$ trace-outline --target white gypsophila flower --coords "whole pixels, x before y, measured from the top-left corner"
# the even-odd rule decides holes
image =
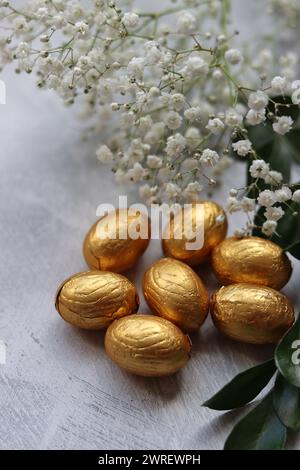
[[[274,123],[273,124],[273,130],[277,133],[281,135],[284,135],[290,131],[292,127],[293,123],[293,121],[291,117],[289,116],[281,116],[279,117],[278,117],[276,122]]]
[[[278,93],[282,94],[286,91],[288,83],[286,77],[277,76],[273,78],[271,82],[271,88],[274,93]]]
[[[241,202],[235,197],[230,196],[227,200],[227,209],[230,214],[240,211],[241,207]]]
[[[201,134],[199,128],[191,126],[192,127],[187,128],[185,135],[185,137],[188,141],[188,139],[193,140],[199,140],[197,139],[201,138]]]
[[[209,67],[207,63],[202,57],[198,56],[189,56],[185,64],[185,65],[180,71],[181,74],[190,80],[194,79],[195,78],[206,77],[209,71]]]
[[[139,194],[141,198],[149,202],[151,202],[151,200],[156,193],[158,188],[156,187],[152,187],[148,184],[146,184],[139,187]]]
[[[141,57],[133,57],[128,64],[127,69],[130,75],[137,78],[142,79],[144,71],[145,63],[145,59]]]
[[[232,49],[227,50],[225,53],[225,60],[232,65],[236,65],[242,62],[243,61],[243,57],[240,51],[237,49],[232,48]]]
[[[128,178],[133,181],[138,182],[136,181],[141,181],[145,175],[145,170],[142,165],[138,162],[135,162],[133,168],[131,168],[128,172]]]
[[[293,90],[296,90],[300,88],[300,80],[296,80],[292,82],[291,87]]]
[[[249,168],[250,176],[251,174],[252,178],[260,178],[264,179],[267,175],[269,173],[270,167],[268,163],[267,163],[263,160],[254,160]]]
[[[236,127],[242,124],[243,120],[243,115],[233,108],[230,108],[226,111],[225,116],[225,122],[228,126],[232,127]]]
[[[175,133],[177,134],[171,136],[167,139],[167,143],[166,150],[167,155],[174,158],[178,156],[182,153],[186,146],[186,138],[179,133]]]
[[[259,111],[263,110],[268,105],[269,99],[267,95],[262,91],[258,90],[260,91],[250,93],[248,100],[248,105],[250,109],[255,109],[253,110]]]
[[[198,199],[199,198],[199,194],[203,191],[203,187],[199,182],[195,181],[195,182],[188,183],[188,184],[183,191],[182,194],[185,199],[192,202]]]
[[[241,207],[243,211],[247,213],[250,212],[254,211],[256,206],[256,202],[255,199],[250,198],[246,197],[243,197],[241,201]]]
[[[278,185],[283,182],[283,177],[282,173],[279,172],[274,170],[272,170],[268,172],[264,178],[265,183],[272,185]]]
[[[184,11],[178,16],[177,21],[177,30],[179,33],[188,34],[195,32],[197,23],[197,18],[191,12],[187,11]]]
[[[139,17],[138,14],[132,12],[128,12],[124,14],[122,18],[122,21],[125,26],[125,27],[129,28],[137,26],[139,21]]]
[[[277,227],[277,223],[276,221],[268,220],[267,221],[263,223],[262,228],[262,232],[267,236],[272,236],[276,231]]]
[[[254,160],[251,164],[249,168],[250,176],[251,174],[252,178],[265,178],[268,173],[269,173],[270,169],[270,165],[263,160]]]
[[[269,207],[274,205],[277,201],[277,199],[275,194],[273,191],[266,189],[260,193],[258,197],[258,201],[259,205],[266,207]]]
[[[288,201],[292,199],[292,193],[291,189],[287,186],[283,186],[283,187],[275,191],[275,193],[276,201],[280,203]]]
[[[169,111],[166,115],[164,121],[166,125],[169,129],[174,130],[178,129],[181,125],[182,121],[182,116],[181,118],[180,114],[175,111]]]
[[[207,148],[208,149],[204,149],[201,156],[199,160],[202,165],[207,166],[213,166],[218,162],[220,158],[217,152]]]
[[[97,151],[96,154],[98,160],[103,163],[108,163],[112,161],[113,159],[113,155],[110,149],[105,145],[101,145]]]
[[[30,53],[31,49],[31,48],[29,44],[25,42],[21,42],[16,49],[15,53],[17,57],[22,58],[28,57]]]
[[[121,114],[120,119],[120,125],[121,129],[128,129],[132,127],[135,121],[135,115],[134,113],[130,111],[131,112],[125,112]]]
[[[247,123],[253,126],[263,123],[266,119],[266,113],[265,109],[258,110],[250,109],[247,114],[246,117],[246,119]]]
[[[206,124],[206,129],[210,131],[212,134],[216,135],[220,133],[225,127],[224,123],[218,118],[213,118],[209,120],[207,126]]]
[[[297,203],[300,203],[300,190],[295,190],[297,191],[294,191],[292,198],[293,201]]]
[[[153,65],[161,63],[159,62],[164,62],[164,60],[165,56],[160,47],[159,43],[158,43],[154,41],[149,41],[149,42],[145,44],[146,54],[146,60],[148,64]]]
[[[200,107],[192,107],[185,110],[184,115],[185,118],[191,122],[193,122],[199,119],[201,115],[201,111]]]
[[[282,218],[284,214],[284,212],[282,208],[280,207],[268,207],[264,213],[265,218],[268,220],[276,221],[276,222]]]
[[[78,35],[83,36],[87,35],[89,28],[88,24],[83,21],[79,21],[75,23],[74,27],[75,31]]]
[[[237,152],[238,155],[244,157],[249,154],[252,150],[252,143],[247,139],[245,140],[241,140],[232,144],[232,146],[235,152]]]
[[[152,169],[156,169],[161,168],[162,164],[162,158],[155,155],[148,155],[147,160],[147,166]]]
[[[175,198],[181,193],[181,189],[177,184],[169,182],[165,186],[165,192],[168,198],[171,199]]]
[[[169,105],[170,106],[176,111],[178,112],[184,107],[185,103],[185,97],[183,94],[179,93],[176,93],[170,96]]]

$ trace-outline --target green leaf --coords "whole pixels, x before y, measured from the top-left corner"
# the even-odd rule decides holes
[[[278,418],[273,407],[273,398],[272,393],[269,393],[254,409],[238,422],[230,434],[225,443],[224,450],[270,450],[283,449],[285,445],[287,435],[287,431],[285,427]]]
[[[274,408],[278,416],[281,421],[286,427],[295,431],[300,431],[300,388],[294,386],[288,383],[284,377],[279,373],[278,373],[274,389],[273,396],[273,400]]]
[[[248,134],[254,149],[260,158],[269,163],[272,169],[282,173],[284,178],[284,182],[288,183],[290,181],[291,165],[291,153],[290,146],[287,142],[285,136],[280,136],[273,131],[271,124],[269,122],[256,126],[248,127]]]
[[[228,410],[241,407],[253,400],[266,386],[276,371],[276,367],[273,359],[271,360],[251,368],[239,374],[210,399],[202,405],[215,410]]]
[[[275,351],[275,360],[277,368],[287,381],[291,384],[297,387],[300,387],[300,313],[296,321],[292,327],[284,336],[281,340],[277,347]]]
[[[298,129],[293,129],[287,134],[286,135],[286,141],[288,145],[291,155],[296,162],[300,164],[300,129],[296,128]]]

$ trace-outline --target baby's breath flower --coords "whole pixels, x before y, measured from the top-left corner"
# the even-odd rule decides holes
[[[166,114],[165,119],[165,123],[168,128],[172,130],[174,130],[178,129],[181,125],[182,121],[182,117],[177,112],[173,111],[170,111]]]
[[[256,202],[255,199],[252,199],[247,197],[243,197],[241,201],[241,207],[244,212],[250,212],[254,211],[256,206]]]
[[[264,213],[265,218],[268,220],[276,221],[276,222],[282,218],[284,214],[284,212],[282,208],[280,207],[267,207],[266,211]]]
[[[132,28],[138,25],[139,19],[139,15],[133,12],[128,12],[124,14],[122,18],[122,21],[125,26],[129,28]]]
[[[250,93],[248,101],[248,107],[257,111],[262,111],[267,105],[269,101],[268,97],[265,93],[261,91],[257,91],[257,92]]]
[[[232,108],[231,108],[226,111],[225,119],[225,123],[230,127],[235,127],[241,125],[243,121],[243,117],[241,113],[239,113],[236,109]]]
[[[246,119],[247,123],[253,126],[260,124],[266,120],[266,113],[265,109],[258,110],[252,109],[250,109],[247,114],[246,117]]]
[[[277,76],[273,78],[271,82],[271,87],[273,92],[276,93],[284,94],[285,91],[287,87],[287,81],[286,77]]]
[[[292,198],[293,201],[297,203],[300,203],[300,190],[295,190],[297,191],[294,191]]]
[[[238,49],[228,49],[230,50],[226,51],[225,56],[226,61],[230,63],[232,65],[236,65],[243,61],[243,57],[241,53]]]
[[[223,122],[218,118],[214,118],[209,120],[207,125],[206,128],[207,129],[214,134],[219,134],[225,127]]]
[[[275,232],[277,228],[277,222],[272,220],[267,220],[267,221],[263,223],[262,228],[262,232],[267,236],[272,236]]]
[[[220,158],[217,152],[214,151],[210,149],[204,149],[200,158],[200,163],[205,166],[213,166],[218,162]]]
[[[230,196],[227,200],[227,209],[230,214],[236,212],[240,211],[241,207],[241,203],[236,197]]]
[[[246,211],[248,221],[245,229],[241,230],[241,236],[249,234],[255,225],[248,213],[263,206],[266,223],[262,229],[269,237],[273,234],[287,201],[300,202],[299,190],[292,193],[289,185],[283,185],[283,176],[263,160],[257,158],[255,141],[248,126],[257,126],[265,123],[270,132],[284,135],[293,127],[292,117],[281,115],[288,106],[288,96],[298,105],[300,87],[297,75],[299,55],[295,46],[293,52],[286,47],[285,33],[296,33],[295,19],[299,17],[300,11],[294,0],[270,0],[277,12],[280,4],[280,17],[288,19],[289,28],[276,28],[275,49],[266,48],[263,38],[254,37],[246,49],[238,36],[225,33],[219,22],[226,2],[189,0],[178,0],[173,14],[163,2],[147,14],[138,14],[129,7],[134,3],[126,0],[82,2],[78,0],[27,0],[21,10],[14,8],[14,0],[6,2],[0,0],[2,31],[0,38],[0,68],[14,61],[17,73],[37,71],[39,87],[54,90],[68,106],[79,100],[83,102],[81,116],[88,119],[100,141],[96,152],[98,160],[111,166],[117,183],[137,183],[140,196],[148,203],[165,200],[174,205],[199,199],[199,193],[212,192],[224,173],[236,161],[232,157],[231,147],[241,156],[254,158],[248,171],[253,183],[240,190],[229,190],[228,212]],[[251,189],[256,189],[258,193],[256,200],[250,198]],[[258,178],[264,182],[265,190],[261,191]],[[164,22],[165,12],[169,15],[170,21]],[[274,104],[274,94],[279,104]]]
[[[102,163],[108,163],[112,161],[113,157],[111,150],[105,145],[101,145],[103,146],[100,146],[96,153],[98,160]]]
[[[275,193],[276,201],[280,203],[285,202],[292,199],[292,193],[291,189],[287,186],[283,186],[282,188],[275,191]]]
[[[267,189],[261,192],[258,197],[258,202],[261,206],[268,207],[273,206],[278,200],[278,199],[276,195],[273,191]]]
[[[291,117],[289,116],[281,116],[279,117],[278,117],[276,122],[274,123],[273,124],[273,128],[275,132],[281,135],[284,135],[290,131],[292,127],[293,123],[293,121]]]
[[[269,172],[270,168],[269,164],[267,163],[263,160],[254,160],[251,165],[249,169],[250,174],[252,177],[253,178],[265,178]]]
[[[252,149],[252,145],[250,141],[247,139],[245,140],[241,140],[232,144],[233,149],[237,152],[238,155],[244,157],[250,153]]]

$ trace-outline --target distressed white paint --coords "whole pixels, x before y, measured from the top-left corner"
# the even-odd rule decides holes
[[[271,353],[270,348],[246,346],[234,343],[221,337],[208,319],[199,334],[193,335],[193,357],[187,367],[175,377],[153,380],[131,376],[117,368],[103,353],[103,333],[90,333],[77,330],[64,323],[55,312],[53,301],[58,283],[73,273],[86,268],[81,252],[81,244],[85,233],[94,220],[97,206],[102,202],[115,202],[122,190],[114,184],[110,173],[96,162],[92,146],[80,141],[81,123],[76,120],[73,109],[64,109],[54,94],[35,91],[32,77],[17,77],[11,72],[5,72],[4,77],[7,87],[7,104],[0,107],[1,140],[0,255],[0,339],[6,343],[6,365],[0,365],[0,448],[5,449],[137,449],[220,449],[225,438],[239,414],[235,412],[220,414],[201,407],[202,403],[238,372],[269,357]],[[137,273],[133,271],[128,275],[140,285],[141,274],[151,261],[161,256],[159,243],[154,241],[139,264]],[[299,305],[299,281],[300,269],[299,264],[285,292]],[[210,271],[207,267],[198,270],[211,289],[217,287]],[[234,173],[227,176],[227,181],[243,182],[244,167],[240,166]],[[289,447],[298,448],[299,440],[289,442]],[[224,197],[225,188],[217,197],[220,202]],[[141,311],[147,311],[143,301]],[[130,192],[132,202],[136,196]]]

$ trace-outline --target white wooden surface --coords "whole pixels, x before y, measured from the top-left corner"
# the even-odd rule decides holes
[[[2,75],[7,82],[7,105],[0,107],[1,141],[0,204],[1,215],[0,234],[0,287],[0,339],[7,344],[7,365],[0,365],[0,449],[7,449],[220,449],[239,413],[220,414],[201,407],[201,403],[215,392],[238,372],[269,357],[272,352],[271,348],[248,346],[234,343],[221,337],[214,328],[209,318],[199,334],[193,335],[193,356],[187,367],[174,377],[162,379],[145,379],[131,376],[120,370],[105,356],[103,348],[103,334],[83,332],[65,324],[55,312],[53,300],[56,287],[64,278],[86,268],[81,252],[83,236],[95,218],[96,207],[101,202],[115,202],[122,189],[116,186],[108,170],[98,165],[94,157],[93,145],[81,142],[81,123],[77,121],[72,109],[64,109],[54,94],[36,91],[32,77],[17,77],[9,70]],[[139,286],[141,274],[151,261],[161,256],[159,243],[153,242],[138,266],[137,271],[128,274]],[[299,261],[292,278],[285,291],[299,305]],[[218,196],[220,202],[231,178],[243,182],[244,168],[240,168],[227,176],[228,184]],[[199,269],[200,274],[211,289],[217,287],[208,267]],[[293,439],[288,442],[291,448],[299,448],[300,440]],[[242,16],[249,14],[243,8],[250,2],[239,2]],[[232,220],[230,232],[238,221]],[[148,311],[143,301],[141,311]]]

